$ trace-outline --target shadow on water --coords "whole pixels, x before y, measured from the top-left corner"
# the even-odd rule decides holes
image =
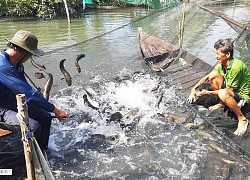
[[[79,18],[73,19],[72,24],[68,25],[65,19],[17,22],[7,21],[0,21],[0,34],[4,37],[9,37],[19,29],[25,29],[33,32],[39,37],[39,44],[48,54],[40,58],[34,58],[35,61],[46,66],[46,71],[54,75],[53,91],[50,100],[59,107],[74,115],[69,121],[62,123],[53,120],[49,145],[49,159],[56,179],[176,179],[225,179],[229,177],[233,179],[246,179],[249,175],[249,164],[234,152],[222,138],[209,129],[202,129],[203,121],[201,117],[197,117],[185,104],[185,100],[177,96],[178,87],[172,86],[169,80],[159,80],[157,76],[149,72],[141,55],[139,47],[137,28],[141,26],[145,31],[162,39],[178,44],[178,26],[181,19],[181,5],[152,15],[138,21],[133,20],[147,15],[151,12],[146,9],[136,8],[130,8],[108,12],[101,12],[93,14],[86,14]],[[187,20],[184,38],[184,48],[195,55],[211,64],[215,63],[213,45],[216,39],[237,36],[222,20],[196,8],[189,8],[186,13]],[[66,58],[65,67],[71,75],[73,80],[73,85],[68,88],[59,69],[59,61]],[[239,12],[249,13],[248,7],[242,6],[234,8],[233,6],[220,7],[227,15],[231,15],[233,8],[235,16]],[[87,56],[79,61],[82,71],[78,73],[73,64],[77,55],[83,53]],[[245,45],[238,41],[236,55],[245,59]],[[98,109],[90,108],[83,98],[83,94],[88,94],[88,98],[98,105]],[[25,67],[29,76],[33,78],[37,70],[28,62]],[[45,84],[46,79],[34,80],[40,88]],[[190,122],[195,122],[195,126],[186,126]],[[116,121],[111,120],[117,112]],[[5,48],[5,42],[1,42],[1,47]],[[6,31],[7,27],[11,31]],[[196,130],[192,128],[200,128]]]

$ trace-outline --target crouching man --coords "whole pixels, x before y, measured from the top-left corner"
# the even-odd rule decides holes
[[[219,39],[214,46],[216,53],[217,64],[212,72],[202,78],[191,90],[191,92],[188,98],[188,103],[193,103],[198,95],[200,97],[207,95],[217,95],[219,100],[218,103],[209,107],[209,110],[214,110],[222,107],[229,108],[234,114],[238,120],[238,125],[236,130],[234,134],[239,136],[243,135],[246,131],[249,123],[249,121],[245,116],[241,108],[247,107],[250,103],[250,72],[248,68],[242,61],[237,59],[233,57],[233,49],[234,51],[233,42],[229,39]],[[199,91],[198,89],[202,84],[209,82],[213,90],[206,90],[204,89]]]

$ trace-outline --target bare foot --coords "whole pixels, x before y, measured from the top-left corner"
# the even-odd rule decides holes
[[[238,126],[235,132],[233,133],[238,136],[239,136],[243,135],[246,131],[248,126],[248,122],[249,123],[247,119],[243,119],[245,120],[241,120],[238,122]]]
[[[217,109],[224,107],[224,105],[220,103],[217,104],[209,107],[209,111],[210,109],[211,111]]]

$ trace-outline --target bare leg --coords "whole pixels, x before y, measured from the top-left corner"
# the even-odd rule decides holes
[[[209,81],[214,90],[218,90],[221,89],[223,82],[224,79],[222,75],[217,72],[214,71],[210,73],[209,76]]]
[[[209,77],[209,81],[214,90],[219,90],[222,86],[224,78],[223,77],[221,74],[215,71],[214,71],[210,73]],[[224,106],[224,104],[221,100],[221,102],[215,105],[209,107],[209,110],[214,110],[220,108]]]
[[[238,126],[234,134],[239,136],[244,134],[246,132],[248,124],[248,121],[244,115],[241,110],[238,106],[237,103],[234,98],[234,94],[233,91],[226,89],[220,89],[218,93],[219,97],[223,103],[227,105],[236,115],[238,119]]]

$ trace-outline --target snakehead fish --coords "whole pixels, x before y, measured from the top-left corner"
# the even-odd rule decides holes
[[[95,103],[97,103],[92,101],[88,98],[87,94],[84,94],[83,96],[84,102],[87,106],[93,109],[97,110],[100,109],[96,106],[98,105],[93,104]]]
[[[79,60],[85,57],[85,54],[81,54],[77,55],[77,56],[74,63],[76,68],[79,74],[81,72],[81,68],[78,63]]]
[[[67,59],[63,59],[63,61],[62,59],[59,66],[61,71],[65,78],[67,85],[70,86],[72,85],[72,80],[71,76],[65,68],[64,65],[64,61]]]
[[[45,69],[47,68],[43,65],[41,65],[37,63],[31,58],[30,57],[31,64],[35,67],[41,71],[47,70]]]
[[[53,75],[51,73],[47,73],[48,75],[48,79],[45,85],[43,93],[44,98],[47,100],[49,99],[50,92],[53,84]]]
[[[40,79],[45,78],[44,74],[41,72],[35,72],[35,74],[34,74],[37,79]]]

